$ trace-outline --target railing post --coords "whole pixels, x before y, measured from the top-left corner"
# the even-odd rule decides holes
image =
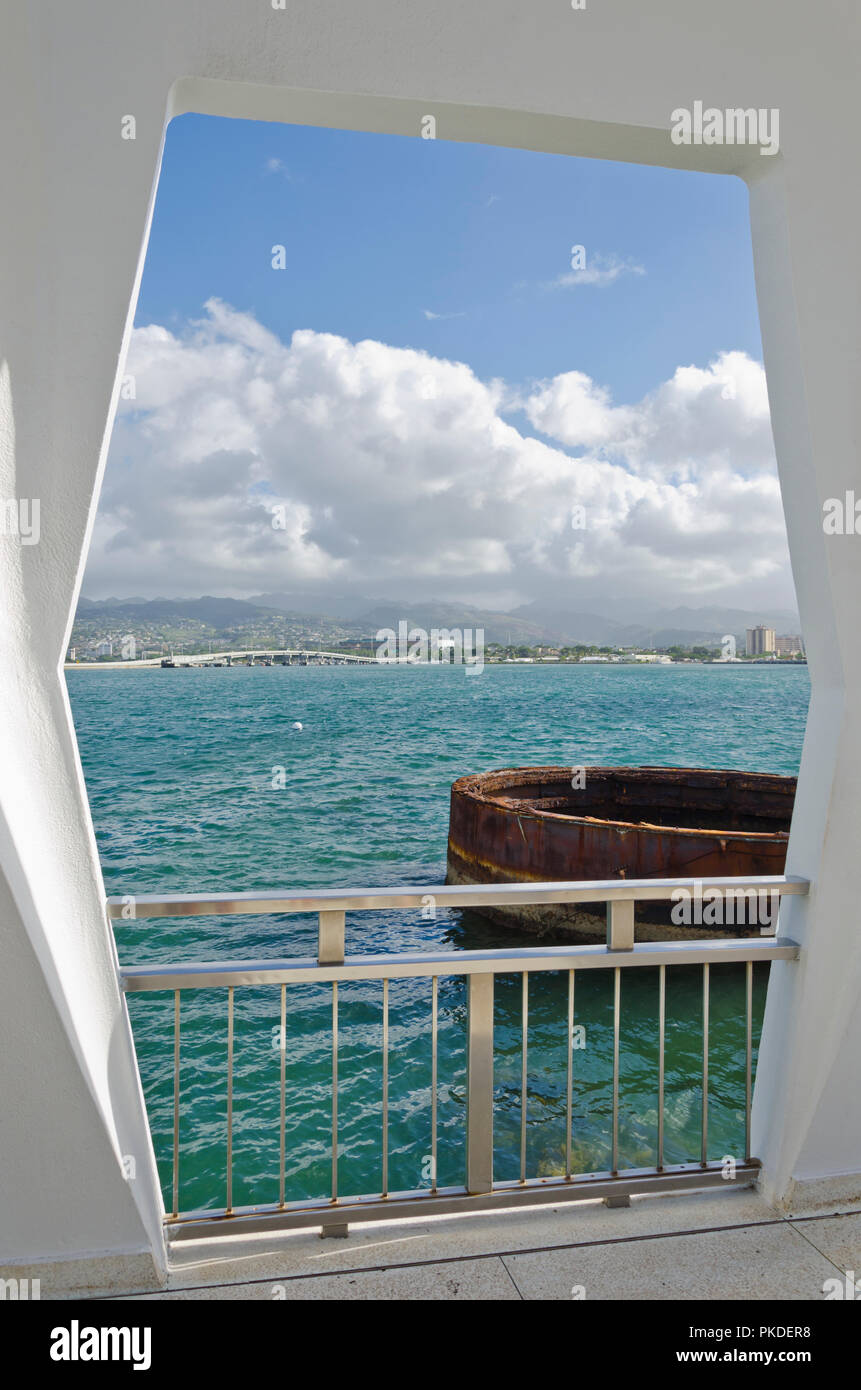
[[[635,938],[634,915],[635,902],[633,898],[607,901],[607,948],[608,952],[633,951]],[[621,978],[621,971],[617,966],[614,971],[614,1035],[613,1058],[612,1133],[612,1155],[611,1166],[614,1177],[618,1171],[619,1087],[619,1069]],[[616,1207],[630,1207],[630,1195],[623,1194],[605,1198],[605,1205]]]
[[[466,1186],[469,1193],[488,1193],[493,1188],[493,1086],[494,1078],[493,1027],[494,981],[493,972],[468,974],[467,1130],[467,1165]]]
[[[634,899],[622,899],[607,901],[607,950],[612,951],[627,951],[634,949]]]
[[[343,965],[345,952],[345,911],[327,910],[318,912],[318,965]]]
[[[343,964],[345,952],[345,912],[337,910],[323,910],[318,913],[318,966]],[[338,983],[334,983],[332,989],[333,996],[332,1039],[332,1201],[337,1199],[338,1156],[338,1033],[337,1029],[338,1009]],[[345,1222],[324,1223],[321,1228],[321,1237],[348,1237],[349,1225]]]

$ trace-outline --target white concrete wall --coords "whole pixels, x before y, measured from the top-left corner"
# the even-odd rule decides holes
[[[861,1113],[845,1097],[861,1042],[861,955],[852,878],[859,811],[861,655],[854,618],[861,563],[861,538],[823,539],[820,502],[854,485],[859,437],[859,192],[853,99],[858,86],[858,12],[852,0],[722,0],[590,0],[577,12],[563,0],[288,0],[284,11],[255,0],[4,0],[0,52],[0,188],[0,495],[41,499],[42,541],[28,548],[0,538],[0,920],[3,955],[0,1010],[0,1090],[4,1180],[0,1184],[0,1260],[158,1246],[160,1206],[126,1016],[117,990],[111,939],[100,907],[103,889],[59,664],[74,610],[135,293],[166,114],[188,109],[276,120],[302,120],[418,134],[422,114],[437,114],[438,135],[741,174],[751,180],[754,241],[768,377],[799,601],[815,690],[789,862],[818,881],[809,904],[793,901],[791,930],[805,939],[805,962],[778,970],[769,1007],[755,1107],[756,1142],[774,1192],[785,1192],[793,1178],[861,1171]],[[740,148],[672,146],[669,113],[698,99],[715,106],[779,107],[782,153],[774,159]],[[118,1158],[137,1154],[137,1181],[122,1182]],[[121,140],[121,119],[136,116],[137,140]]]

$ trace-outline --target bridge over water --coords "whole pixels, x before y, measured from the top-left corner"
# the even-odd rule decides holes
[[[305,665],[345,665],[354,664],[377,665],[379,660],[373,655],[360,655],[311,649],[286,649],[254,649],[188,654],[177,654],[170,658],[176,668],[195,666],[264,664]],[[130,660],[65,663],[65,669],[113,669],[158,668],[166,658],[159,656]]]

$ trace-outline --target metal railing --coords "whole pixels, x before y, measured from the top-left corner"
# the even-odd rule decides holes
[[[635,1192],[713,1185],[729,1179],[724,1164],[708,1161],[710,965],[745,964],[745,1153],[730,1180],[750,1184],[759,1169],[750,1147],[752,1082],[753,964],[798,958],[799,948],[793,941],[769,935],[724,939],[635,942],[634,911],[636,901],[670,901],[679,890],[713,895],[804,895],[809,882],[786,876],[714,878],[427,887],[388,890],[218,894],[141,895],[108,898],[109,917],[316,913],[319,919],[317,957],[128,967],[120,971],[126,993],[174,991],[172,1207],[168,1220],[182,1234],[209,1233],[240,1225],[322,1226],[327,1234],[344,1233],[350,1222],[596,1197],[622,1199]],[[438,908],[465,908],[606,902],[607,944],[345,956],[345,912],[424,908],[430,898]],[[180,999],[183,990],[225,988],[227,1009],[226,1103],[227,1148],[223,1210],[179,1211],[180,1119]],[[281,1051],[280,1072],[279,1202],[265,1206],[233,1207],[234,991],[266,985],[280,988]],[[331,984],[331,1192],[327,1199],[286,1202],[286,1038],[288,986]],[[356,981],[382,980],[382,1166],[380,1191],[366,1197],[338,1197],[338,985]],[[431,1187],[389,1192],[389,981],[422,978],[431,980]],[[568,972],[565,1173],[553,1178],[527,1176],[526,1150],[529,977],[540,972]],[[572,1172],[574,986],[579,972],[613,969],[611,1162],[608,1171],[586,1174]],[[658,1063],[657,1162],[653,1168],[619,1168],[621,970],[650,967],[658,969]],[[674,965],[702,967],[702,1093],[700,1162],[667,1165],[664,1161],[666,970]],[[437,1187],[439,979],[450,975],[467,978],[466,1171],[462,1187]],[[494,1089],[494,977],[521,973],[522,1048],[519,1181],[493,1180]]]

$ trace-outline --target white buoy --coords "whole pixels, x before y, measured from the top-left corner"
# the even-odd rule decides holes
[[[293,730],[299,731],[303,731],[303,726],[301,722],[296,721],[291,726]]]

